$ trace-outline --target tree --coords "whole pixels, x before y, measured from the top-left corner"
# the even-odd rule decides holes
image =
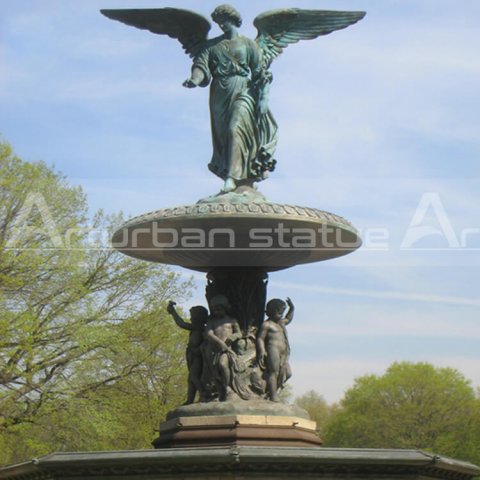
[[[16,157],[7,143],[0,143],[0,312],[0,463],[15,461],[60,447],[74,449],[80,444],[86,448],[105,448],[110,440],[113,445],[146,446],[146,422],[152,422],[148,434],[170,405],[179,401],[178,387],[185,379],[183,356],[185,335],[175,328],[164,311],[168,298],[185,298],[190,288],[190,282],[180,282],[178,276],[162,266],[130,259],[113,251],[108,244],[112,229],[123,221],[120,215],[108,216],[99,211],[89,222],[86,198],[80,188],[70,186],[64,177],[42,163],[27,163]],[[129,438],[119,441],[120,433],[130,428]],[[70,433],[72,425],[83,433],[83,437]]]
[[[326,427],[331,417],[334,413],[337,407],[335,404],[329,405],[322,395],[313,390],[311,390],[300,396],[295,399],[295,404],[307,411],[313,421],[317,422],[317,431],[320,437],[322,437]]]
[[[339,409],[327,426],[325,437],[327,446],[374,448],[411,448],[428,450],[457,458],[472,459],[475,418],[478,413],[478,400],[470,383],[456,370],[449,368],[438,368],[426,363],[403,363],[393,363],[383,376],[367,375],[356,379],[354,386],[346,392]],[[476,449],[480,446],[477,442]]]

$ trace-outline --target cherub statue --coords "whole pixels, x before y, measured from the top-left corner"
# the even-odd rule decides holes
[[[241,383],[238,377],[237,355],[232,347],[235,342],[242,338],[242,333],[237,320],[230,314],[230,305],[228,299],[222,295],[217,295],[210,300],[210,306],[211,314],[207,322],[205,337],[207,341],[207,356],[217,390],[219,401],[225,401],[231,398],[233,393],[238,394],[241,398],[248,399],[249,393],[245,386]]]
[[[158,34],[164,34],[179,40],[187,54],[193,58],[192,74],[183,84],[186,88],[204,87],[210,84],[210,109],[213,149],[213,155],[208,167],[213,173],[224,180],[223,192],[229,192],[243,186],[252,187],[254,183],[266,178],[269,171],[273,171],[276,162],[273,157],[277,142],[277,125],[268,107],[268,91],[272,78],[269,68],[273,60],[280,55],[288,45],[304,39],[312,39],[352,25],[364,17],[365,12],[347,12],[290,8],[270,11],[258,15],[253,22],[259,33],[254,41],[238,34],[237,28],[242,24],[241,15],[230,5],[221,5],[214,10],[211,17],[222,29],[223,35],[208,40],[208,33],[211,27],[207,19],[196,13],[176,8],[109,10],[100,10],[106,17]]]
[[[204,333],[208,317],[208,310],[202,306],[195,306],[190,309],[190,323],[184,321],[178,314],[175,308],[176,303],[170,300],[167,307],[167,311],[172,317],[176,324],[181,328],[190,331],[186,352],[186,356],[188,371],[188,383],[187,398],[185,404],[190,404],[194,402],[197,391],[201,400],[203,397],[203,390],[201,382],[202,368],[202,352],[201,348],[204,340]]]
[[[266,313],[268,318],[263,322],[257,337],[257,362],[261,369],[266,371],[267,393],[270,400],[279,402],[278,391],[291,376],[291,369],[289,363],[290,348],[286,329],[285,327],[292,321],[294,313],[294,306],[291,300],[287,297],[286,302],[280,299],[273,299],[268,302],[266,306]],[[289,309],[285,317],[283,316],[288,305]]]

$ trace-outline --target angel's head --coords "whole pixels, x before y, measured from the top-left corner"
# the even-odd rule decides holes
[[[211,15],[212,19],[225,31],[225,27],[229,24],[236,27],[240,27],[242,23],[242,19],[238,11],[233,7],[227,4],[217,6]]]

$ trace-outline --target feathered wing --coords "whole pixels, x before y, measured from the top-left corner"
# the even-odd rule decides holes
[[[204,44],[207,39],[211,25],[209,21],[203,16],[191,11],[181,9],[169,8],[163,8],[161,9],[125,9],[113,10],[107,9],[101,10],[102,14],[109,18],[141,29],[145,29],[157,34],[163,34],[180,41],[186,53],[193,57],[197,54]]]
[[[359,21],[365,16],[366,12],[351,12],[320,10],[308,10],[292,8],[268,11],[257,16],[253,22],[258,31],[256,41],[262,50],[266,67],[270,66],[271,62],[282,53],[284,48],[303,39],[313,39],[319,36],[328,34],[336,30],[345,28]]]

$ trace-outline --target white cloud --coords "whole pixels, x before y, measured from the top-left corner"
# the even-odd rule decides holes
[[[474,387],[480,386],[480,377],[479,360],[460,356],[425,358],[420,357],[405,359],[386,358],[382,359],[375,359],[361,358],[356,355],[348,357],[344,356],[325,359],[312,359],[292,362],[293,376],[290,382],[293,388],[294,395],[298,396],[310,390],[314,390],[323,395],[328,402],[338,402],[343,396],[346,390],[353,386],[355,378],[369,374],[382,375],[391,364],[395,361],[427,362],[439,367],[446,367],[458,369],[467,379],[471,380]]]
[[[182,97],[182,92],[179,87],[168,82],[163,82],[157,79],[145,80],[140,80],[132,78],[128,79],[114,79],[110,77],[108,78],[92,78],[81,80],[75,80],[61,87],[56,100],[63,101],[72,100],[89,102],[95,100],[123,99],[126,103],[135,97],[136,99],[148,97],[151,101],[162,103],[163,99],[169,99],[173,97]]]
[[[79,41],[72,45],[73,49],[72,54],[77,56],[105,57],[109,60],[113,57],[118,57],[125,62],[136,56],[144,56],[151,46],[148,35],[143,38],[132,38],[131,36],[127,39],[122,35],[113,36],[104,31],[103,34],[95,35],[93,38],[87,37],[79,39]]]
[[[390,308],[384,303],[379,306],[372,305],[352,307],[348,306],[339,311],[341,301],[334,302],[335,308],[321,308],[320,319],[311,313],[303,316],[300,323],[295,325],[295,336],[302,339],[305,344],[311,339],[328,337],[363,337],[374,338],[383,337],[382,341],[394,342],[396,338],[400,336],[405,337],[451,339],[480,340],[480,322],[472,311],[466,312],[465,317],[452,322],[457,316],[451,313],[440,313],[426,309],[417,309],[409,307],[399,310]],[[325,322],[326,317],[335,318],[335,322]]]
[[[320,360],[312,358],[304,361],[296,361],[292,362],[293,377],[290,382],[293,388],[294,395],[298,396],[310,390],[315,390],[324,396],[326,400],[330,403],[339,401],[347,389],[352,386],[355,378],[371,373],[380,374],[384,372],[390,363],[388,360],[370,360],[353,356],[351,357],[338,357]]]

